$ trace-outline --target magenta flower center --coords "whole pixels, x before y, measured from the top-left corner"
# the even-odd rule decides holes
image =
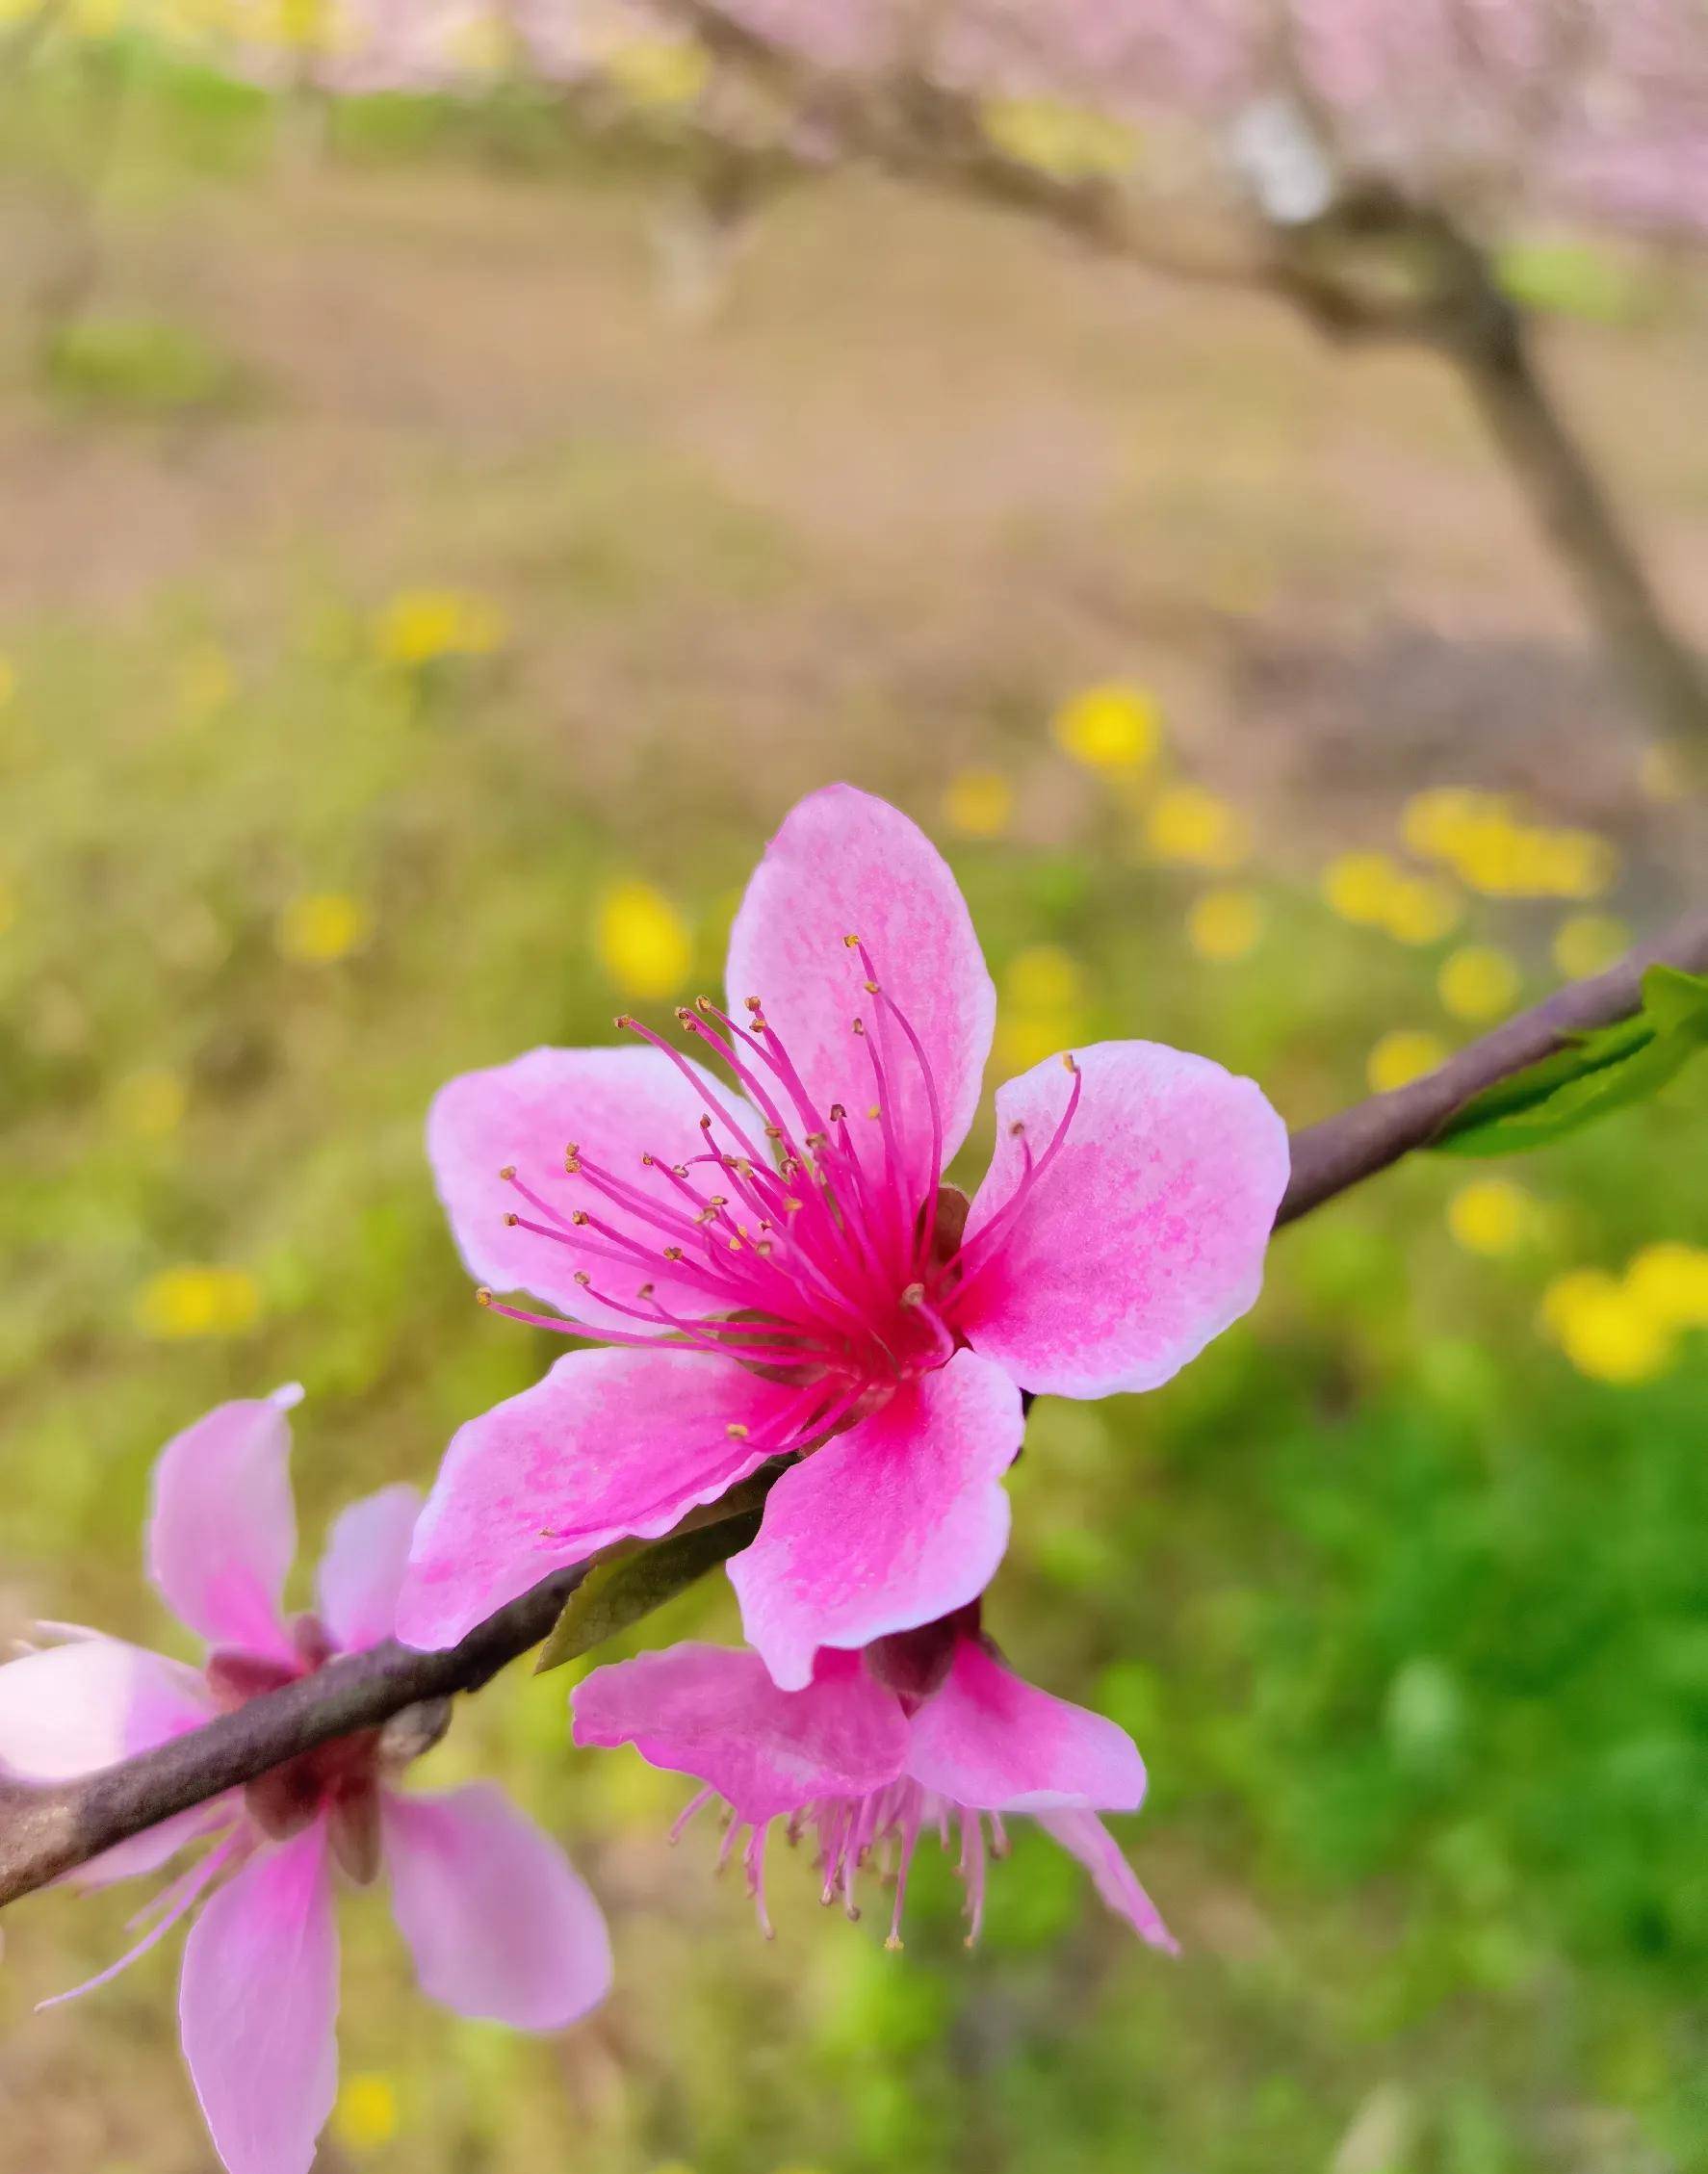
[[[449,1719],[448,1701],[404,1711],[382,1727],[336,1739],[266,1773],[244,1788],[245,1808],[253,1825],[270,1840],[284,1840],[325,1817],[334,1853],[349,1876],[364,1884],[376,1877],[380,1860],[379,1789],[386,1777],[437,1742]],[[205,1673],[212,1694],[222,1711],[235,1711],[253,1698],[318,1672],[337,1650],[319,1618],[305,1614],[291,1626],[297,1658],[292,1661],[221,1647],[210,1655]]]
[[[618,1331],[494,1307],[518,1319],[611,1342],[655,1345],[662,1338],[737,1360],[803,1388],[802,1421],[817,1433],[870,1405],[901,1382],[945,1363],[963,1340],[956,1330],[957,1304],[996,1253],[1022,1202],[1061,1147],[1080,1097],[1077,1072],[1065,1114],[1040,1155],[1022,1139],[1022,1174],[1013,1196],[964,1244],[965,1200],[943,1186],[944,1128],[939,1090],[921,1037],[884,987],[865,943],[845,937],[863,975],[849,1006],[849,1083],[844,1098],[819,1104],[758,995],[746,998],[743,1024],[705,997],[677,1013],[683,1028],[727,1066],[750,1107],[742,1115],[706,1108],[695,1151],[676,1158],[662,1145],[640,1159],[667,1182],[662,1196],[569,1144],[561,1172],[535,1184],[512,1166],[501,1173],[524,1203],[507,1221],[608,1265],[574,1278],[605,1309],[635,1327]],[[693,1068],[653,1030],[625,1015],[616,1023],[660,1050],[702,1095]],[[673,1291],[697,1290],[704,1304],[689,1313],[668,1309],[656,1288],[666,1278]],[[928,1114],[929,1143],[918,1138],[919,1106]],[[899,1122],[903,1109],[916,1113],[912,1139]]]

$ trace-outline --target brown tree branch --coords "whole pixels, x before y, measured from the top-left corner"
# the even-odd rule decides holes
[[[375,1728],[407,1708],[481,1688],[504,1666],[543,1640],[589,1566],[586,1563],[559,1571],[497,1612],[447,1651],[421,1652],[393,1642],[329,1662],[323,1669],[162,1746],[86,1777],[49,1787],[0,1782],[0,1906],[39,1888],[136,1833],[235,1788],[337,1737]],[[1571,984],[1462,1050],[1442,1066],[1404,1089],[1371,1098],[1292,1135],[1293,1176],[1277,1217],[1279,1229],[1433,1140],[1450,1116],[1475,1095],[1549,1054],[1572,1034],[1632,1015],[1640,1006],[1642,971],[1656,960],[1708,972],[1708,913],[1694,915],[1602,975]]]

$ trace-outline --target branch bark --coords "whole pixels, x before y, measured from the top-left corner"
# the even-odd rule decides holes
[[[372,1729],[409,1707],[479,1689],[507,1663],[544,1640],[590,1564],[564,1568],[497,1612],[447,1651],[423,1652],[390,1642],[364,1653],[334,1659],[319,1671],[155,1748],[89,1776],[48,1787],[0,1782],[0,1906],[38,1889],[146,1827],[245,1784],[332,1739]],[[1277,1228],[1290,1223],[1428,1143],[1469,1098],[1549,1054],[1573,1033],[1611,1023],[1638,1010],[1643,969],[1660,960],[1692,971],[1708,971],[1708,913],[1693,915],[1601,975],[1569,985],[1456,1054],[1444,1065],[1404,1089],[1372,1098],[1292,1134],[1293,1177],[1277,1216]]]

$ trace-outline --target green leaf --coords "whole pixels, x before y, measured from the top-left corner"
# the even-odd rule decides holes
[[[597,1563],[570,1597],[536,1659],[535,1673],[548,1671],[578,1658],[635,1623],[751,1542],[758,1533],[763,1509],[754,1506]]]
[[[1563,1048],[1476,1096],[1456,1113],[1433,1145],[1437,1151],[1465,1155],[1496,1155],[1538,1148],[1659,1092],[1708,1042],[1708,979],[1658,964],[1643,975],[1641,1010],[1621,1022],[1571,1037]]]

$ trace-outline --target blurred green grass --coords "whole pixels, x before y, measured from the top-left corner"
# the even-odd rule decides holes
[[[740,1893],[711,1881],[707,1835],[664,1849],[679,1784],[565,1744],[564,1677],[506,1679],[464,1711],[424,1781],[493,1770],[565,1834],[614,1914],[621,1978],[608,2010],[558,2046],[463,2026],[419,2004],[377,1903],[346,1907],[345,2112],[327,2160],[418,2174],[568,2162],[600,2174],[862,2174],[881,2168],[1180,2174],[1540,2174],[1708,2167],[1701,1991],[1708,1955],[1708,1473],[1702,1453],[1708,1333],[1681,1334],[1667,1368],[1617,1385],[1580,1376],[1537,1323],[1551,1280],[1708,1227],[1701,1084],[1689,1077],[1659,1102],[1514,1172],[1540,1203],[1533,1236],[1495,1259],[1454,1242],[1446,1206],[1475,1171],[1418,1159],[1280,1239],[1260,1308],[1164,1392],[1095,1408],[1041,1403],[1016,1480],[1017,1536],[989,1620],[1025,1672],[1132,1727],[1152,1766],[1152,1804],[1122,1837],[1188,1947],[1171,1968],[1105,1923],[1076,1872],[1032,1835],[996,1875],[983,1945],[964,1954],[947,1869],[923,1867],[902,1958],[817,1908],[786,1859],[775,1867],[776,1946],[760,1941]],[[429,1472],[456,1423],[534,1378],[556,1347],[477,1310],[441,1226],[420,1150],[422,1112],[445,1075],[545,1041],[603,1040],[617,1003],[653,1011],[601,956],[600,898],[638,881],[675,902],[690,935],[683,995],[716,983],[730,903],[806,758],[733,768],[710,728],[743,688],[640,682],[608,731],[637,752],[621,788],[582,790],[578,755],[540,723],[531,662],[573,630],[621,628],[642,657],[688,593],[742,614],[810,580],[789,539],[671,450],[603,445],[468,500],[434,483],[411,553],[454,597],[487,556],[507,572],[466,654],[431,654],[445,599],[396,598],[335,554],[175,578],[122,613],[76,608],[1,627],[0,1084],[5,1130],[1,1609],[159,1637],[137,1560],[146,1472],[161,1441],[214,1400],[302,1379],[297,1471],[309,1535],[354,1491]],[[813,766],[890,793],[938,832],[968,754],[1019,788],[1018,815],[951,848],[1000,983],[1038,993],[1041,945],[1074,968],[1034,1025],[1175,1041],[1250,1072],[1300,1121],[1361,1094],[1370,1046],[1395,1025],[1455,1036],[1435,990],[1440,960],[1470,934],[1510,947],[1537,995],[1558,910],[1464,899],[1458,930],[1414,947],[1337,917],[1253,807],[1259,856],[1231,872],[1171,864],[1147,840],[1171,752],[1135,781],[1071,763],[1031,683],[991,670],[951,747],[871,680],[851,683]],[[159,1954],[91,2004],[31,2021],[27,2006],[110,1957],[125,1904],[46,1898],[13,1914],[0,2001],[11,2165],[160,2173],[207,2161],[173,2048],[170,1961]],[[1194,901],[1234,883],[1261,912],[1255,948],[1217,963],[1187,939]],[[709,1585],[644,1634],[735,1636],[728,1593]]]

